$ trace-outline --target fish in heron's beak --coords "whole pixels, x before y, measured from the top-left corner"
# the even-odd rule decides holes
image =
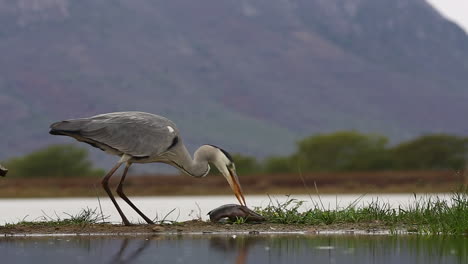
[[[234,165],[232,164],[230,168],[230,166],[226,166],[227,170],[227,172],[223,170],[222,172],[224,176],[228,182],[234,193],[240,204],[246,206],[245,198],[244,198],[241,186],[238,178],[236,173]]]

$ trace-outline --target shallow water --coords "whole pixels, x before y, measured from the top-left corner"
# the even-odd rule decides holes
[[[47,237],[0,237],[0,254],[2,263],[33,263],[37,264],[48,263],[164,263],[288,263],[373,263],[390,264],[423,263],[427,264],[436,263],[468,263],[468,241],[467,237],[391,236],[369,235],[364,236],[326,235],[240,235],[225,234],[221,235],[162,235],[123,237],[101,236]]]
[[[45,198],[23,199],[0,199],[0,225],[7,223],[16,223],[22,220],[34,221],[44,218],[67,218],[69,214],[74,215],[86,208],[102,210],[103,214],[108,217],[105,221],[117,223],[121,221],[116,210],[108,197],[101,197],[100,199],[94,198]],[[160,220],[170,213],[166,218],[168,220],[183,221],[201,218],[206,221],[208,211],[224,204],[238,203],[233,195],[228,196],[169,196],[147,197],[130,197],[134,204],[144,212],[148,217]],[[375,201],[388,202],[392,207],[405,206],[415,200],[414,194],[373,194],[371,195],[323,195],[319,196],[295,195],[289,197],[304,201],[303,210],[313,207],[314,203],[329,210],[338,207],[345,207],[358,200],[357,206]],[[288,198],[284,195],[274,195],[270,197],[263,195],[246,196],[246,200],[249,207],[266,206],[272,201],[284,202]],[[124,201],[118,199],[118,203],[131,222],[136,223],[143,221]],[[448,195],[438,194],[441,199]]]

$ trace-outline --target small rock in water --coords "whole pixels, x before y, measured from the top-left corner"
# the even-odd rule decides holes
[[[234,204],[227,204],[212,210],[208,213],[211,222],[217,222],[222,219],[227,218],[231,221],[235,221],[239,218],[244,218],[248,222],[258,222],[265,221],[265,218],[259,214],[251,210],[245,206]]]

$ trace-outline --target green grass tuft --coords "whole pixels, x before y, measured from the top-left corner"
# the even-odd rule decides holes
[[[5,227],[22,225],[23,226],[49,226],[53,227],[68,226],[85,226],[99,223],[99,222],[103,223],[108,217],[105,217],[95,209],[86,208],[81,210],[80,212],[74,215],[65,213],[68,217],[62,218],[57,215],[54,217],[49,216],[43,212],[44,215],[33,221],[29,221],[23,220],[17,223],[13,224],[5,224]]]

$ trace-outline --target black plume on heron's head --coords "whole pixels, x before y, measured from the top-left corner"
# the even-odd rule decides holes
[[[228,152],[221,148],[217,146],[208,144],[206,144],[212,147],[216,148],[222,152],[231,163],[234,163],[234,161],[232,157]]]

